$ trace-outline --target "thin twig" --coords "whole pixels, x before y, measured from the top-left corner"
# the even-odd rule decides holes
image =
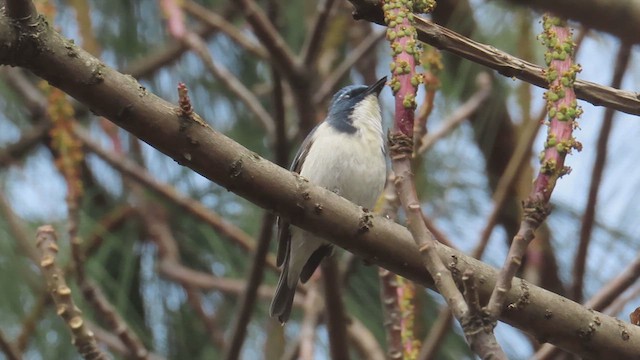
[[[276,68],[272,66],[271,72],[272,76],[272,80],[273,94],[272,98],[273,108],[273,117],[275,124],[275,137],[273,146],[273,150],[275,155],[275,163],[284,167],[288,163],[289,155],[289,142],[287,134],[286,119],[286,114],[284,100],[284,93],[280,74]]]
[[[92,306],[97,313],[108,325],[113,333],[115,333],[127,349],[131,359],[150,359],[150,354],[142,342],[120,315],[101,290],[94,282],[85,279],[80,285],[84,297]]]
[[[435,286],[445,299],[462,326],[470,346],[475,353],[484,357],[490,355],[500,359],[507,359],[497,343],[492,332],[487,332],[482,329],[475,328],[478,322],[471,319],[469,309],[461,293],[457,288],[452,275],[438,255],[436,248],[438,244],[433,235],[429,232],[424,223],[411,171],[410,158],[412,151],[411,139],[407,136],[403,139],[407,144],[404,151],[393,150],[398,146],[398,135],[394,135],[397,137],[390,140],[391,148],[392,163],[396,178],[395,184],[406,213],[408,227],[412,234],[421,255],[424,265],[435,280]]]
[[[110,234],[115,233],[117,229],[128,222],[135,213],[135,209],[129,204],[125,204],[114,208],[99,219],[96,222],[91,228],[89,233],[85,239],[85,256],[89,256],[95,252],[102,244],[106,237]]]
[[[253,251],[256,245],[251,237],[239,228],[223,219],[222,217],[191,198],[181,194],[173,187],[166,184],[162,184],[155,179],[147,171],[128,159],[121,157],[116,154],[105,149],[94,141],[81,127],[75,126],[74,132],[87,148],[120,172],[136,181],[175,204],[188,213],[213,227],[217,232],[238,244],[242,248],[248,251]],[[272,255],[267,260],[267,266],[274,271],[279,272],[279,270]]]
[[[627,304],[631,301],[638,298],[640,295],[640,286],[635,286],[637,287],[633,288],[627,293],[623,296],[618,297],[615,301],[611,303],[611,305],[606,308],[606,313],[612,316],[618,316]]]
[[[443,306],[440,311],[429,332],[423,342],[422,347],[417,357],[418,360],[428,360],[435,359],[439,349],[452,325],[452,320],[453,320],[451,312],[448,306]]]
[[[235,2],[253,28],[256,36],[271,55],[272,60],[282,75],[293,85],[301,84],[303,76],[303,71],[299,62],[273,24],[254,0],[240,0]]]
[[[13,143],[7,145],[0,150],[0,166],[5,167],[17,162],[23,161],[26,156],[48,136],[48,133],[51,128],[51,122],[40,122],[30,129],[22,131],[20,139]]]
[[[360,321],[353,317],[348,324],[348,333],[350,342],[359,355],[358,359],[377,360],[384,360],[385,358],[384,353],[379,342],[369,329]]]
[[[238,7],[243,13],[249,23],[254,28],[254,33],[271,55],[272,62],[283,76],[295,90],[293,93],[294,97],[302,135],[309,133],[316,124],[316,111],[311,101],[310,84],[310,71],[303,66],[297,57],[296,58],[278,31],[275,25],[264,13],[254,0],[242,0],[235,2]]]
[[[299,358],[303,360],[311,360],[315,359],[314,349],[315,335],[315,331],[321,311],[321,298],[318,289],[318,285],[315,281],[309,288],[303,307],[304,311],[304,315],[300,330]]]
[[[246,106],[256,117],[271,139],[274,135],[274,120],[264,108],[256,97],[242,82],[225,67],[221,64],[213,61],[213,59],[207,48],[206,43],[196,34],[192,32],[187,32],[181,39],[198,55],[205,66],[212,74],[220,82]]]
[[[45,225],[38,228],[36,239],[36,246],[40,250],[41,254],[40,266],[47,283],[47,287],[56,305],[58,315],[62,317],[71,331],[74,340],[73,343],[82,357],[88,360],[107,360],[108,358],[98,347],[93,333],[88,329],[81,311],[75,304],[71,295],[71,290],[67,285],[62,270],[56,265],[56,259],[58,248],[55,232],[52,226]]]
[[[187,301],[195,312],[198,318],[201,319],[213,345],[217,348],[225,348],[225,341],[223,332],[217,322],[215,315],[212,315],[206,312],[203,303],[202,295],[199,289],[188,285],[184,287],[187,297]]]
[[[348,317],[345,312],[340,275],[335,257],[332,256],[323,260],[322,267],[322,276],[324,287],[324,311],[329,341],[329,348],[332,359],[349,359],[349,352],[347,330]]]
[[[150,78],[160,69],[167,67],[180,58],[185,53],[190,49],[184,42],[171,39],[165,47],[151,53],[140,59],[133,62],[124,68],[122,72],[130,75],[137,79]],[[203,39],[207,39],[217,33],[215,29],[207,25],[197,27],[193,32]],[[223,10],[223,16],[230,18],[233,12],[228,10]]]
[[[0,349],[5,355],[7,360],[21,360],[22,358],[21,354],[20,353],[16,347],[5,337],[4,333],[0,330]]]
[[[165,276],[170,279],[186,286],[192,286],[204,290],[216,290],[231,294],[241,295],[246,288],[246,281],[224,278],[218,278],[208,273],[192,269],[183,265],[179,259],[179,254],[176,242],[171,230],[168,226],[160,207],[147,205],[143,204],[145,208],[138,213],[143,220],[150,235],[157,243],[160,253],[161,259],[158,270]],[[275,289],[271,286],[261,285],[258,290],[258,295],[262,298],[271,298]],[[301,305],[301,301],[294,301],[294,305]]]
[[[275,163],[285,168],[289,161],[289,139],[287,133],[286,119],[285,98],[282,76],[275,65],[271,62],[270,66],[272,81],[272,117],[275,123],[274,127],[275,131],[274,140],[272,146],[275,157]],[[280,29],[279,23],[280,7],[279,3],[275,0],[268,1],[268,17],[277,29]]]
[[[513,154],[510,158],[506,168],[499,180],[493,198],[493,206],[474,249],[471,254],[474,258],[480,259],[484,252],[488,243],[491,234],[509,197],[511,190],[522,170],[526,164],[531,152],[531,148],[535,139],[542,122],[547,115],[546,109],[543,109],[537,119],[532,120],[523,125],[523,128],[515,150]]]
[[[571,296],[575,302],[581,302],[583,297],[583,288],[588,248],[590,243],[596,212],[597,200],[607,158],[609,139],[613,123],[613,118],[615,114],[614,110],[606,107],[596,147],[596,157],[593,167],[587,202],[582,220],[582,225],[580,231],[580,238],[574,260],[573,273],[573,284],[571,290]],[[618,53],[612,77],[611,86],[614,88],[619,88],[622,82],[623,77],[627,69],[631,51],[631,46],[628,44],[621,44]]]
[[[359,45],[349,52],[347,57],[328,75],[313,97],[313,104],[321,104],[328,98],[329,98],[342,79],[346,76],[353,66],[356,63],[372,50],[384,37],[385,33],[384,31],[376,31],[367,36]]]
[[[39,256],[37,250],[33,248],[31,238],[27,235],[29,234],[25,223],[18,216],[13,210],[13,208],[3,192],[0,192],[0,213],[3,219],[7,224],[9,232],[15,239],[18,248],[23,256],[27,256],[34,264],[38,264],[39,260]]]
[[[435,223],[430,217],[423,213],[422,217],[426,227],[433,235],[437,241],[448,247],[452,248],[457,249],[457,247],[451,240]]]
[[[224,358],[228,360],[238,359],[247,331],[247,327],[253,313],[253,309],[257,299],[257,293],[264,276],[264,267],[272,236],[273,224],[276,217],[270,213],[264,213],[260,233],[254,255],[249,275],[246,281],[246,288],[240,299],[236,317],[232,327],[231,337],[227,344]]]
[[[174,261],[164,260],[160,262],[158,270],[164,277],[181,284],[188,285],[203,290],[214,290],[233,295],[240,296],[246,290],[246,281],[242,280],[223,277],[217,277],[208,273],[192,269],[184,265]],[[275,286],[261,285],[257,291],[257,297],[266,300],[271,299],[275,291]],[[294,306],[298,307],[302,306],[302,291],[296,297],[300,300],[294,300]]]
[[[606,282],[606,285],[601,289],[584,304],[585,307],[597,310],[603,310],[640,278],[640,256],[639,256],[632,262],[615,278]]]
[[[87,325],[95,335],[97,341],[111,350],[111,352],[116,353],[127,359],[131,358],[132,354],[130,353],[130,349],[126,347],[119,337],[118,337],[111,332],[104,329],[89,321],[87,321]],[[149,360],[165,360],[165,358],[155,353],[149,353]]]
[[[183,42],[193,51],[198,55],[205,66],[212,74],[216,78],[226,86],[231,93],[235,94],[238,99],[243,102],[248,109],[252,111],[265,129],[270,138],[272,138],[274,130],[273,120],[252,92],[225,67],[221,64],[214,62],[206,43],[199,35],[186,29],[183,13],[176,2],[172,0],[165,0],[161,4],[169,16],[167,28],[170,34],[175,38]],[[195,9],[197,10],[206,11],[206,9]]]
[[[23,320],[21,329],[16,341],[16,346],[20,352],[25,352],[29,343],[30,339],[37,327],[40,320],[44,317],[43,315],[45,310],[52,300],[50,298],[45,291],[38,294],[33,294],[36,300],[26,318]]]
[[[476,79],[476,82],[478,89],[466,102],[457,108],[455,112],[445,119],[440,127],[434,132],[426,134],[422,137],[420,146],[417,152],[418,154],[423,153],[436,143],[440,139],[446,136],[465,120],[481,106],[491,93],[492,86],[491,83],[491,77],[486,73],[479,73]]]
[[[191,0],[183,2],[181,5],[187,13],[213,29],[227,35],[231,40],[251,54],[261,59],[268,60],[269,54],[262,45],[256,43],[244,34],[232,24],[226,20],[224,16],[220,15],[205,7]]]
[[[316,60],[317,56],[322,44],[329,20],[329,16],[334,8],[337,1],[333,0],[320,0],[311,31],[303,47],[300,58],[305,66],[311,66]]]

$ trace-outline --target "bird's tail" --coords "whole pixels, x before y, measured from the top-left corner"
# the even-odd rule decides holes
[[[272,317],[277,315],[280,322],[283,324],[289,319],[296,290],[297,278],[295,282],[288,281],[289,271],[288,261],[285,261],[282,272],[279,279],[274,297],[270,309],[270,316]],[[294,285],[290,287],[288,283],[293,283]]]

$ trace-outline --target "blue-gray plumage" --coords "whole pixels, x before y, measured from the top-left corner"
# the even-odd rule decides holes
[[[356,85],[347,86],[336,93],[332,99],[327,118],[312,131],[303,142],[295,157],[290,170],[296,172],[314,184],[328,189],[364,208],[371,209],[382,192],[386,177],[386,166],[381,112],[378,96],[386,81],[386,76],[370,86]],[[284,265],[270,310],[270,316],[277,316],[282,324],[289,318],[298,280],[305,282],[309,279],[324,257],[331,254],[333,245],[320,237],[291,225],[281,217],[278,221],[279,239],[277,258],[277,266]]]

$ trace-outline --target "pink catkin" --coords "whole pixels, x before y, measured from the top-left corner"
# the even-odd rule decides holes
[[[415,112],[413,108],[406,107],[404,104],[407,95],[415,97],[417,92],[415,87],[411,85],[411,79],[415,74],[415,61],[413,56],[406,53],[407,52],[402,52],[396,57],[397,63],[406,61],[409,64],[410,72],[407,74],[398,75],[397,78],[400,83],[400,89],[395,98],[395,113],[396,119],[395,121],[397,129],[401,131],[404,134],[411,138],[413,137],[413,128]],[[398,42],[401,44],[406,44],[408,37],[404,37]]]
[[[395,93],[395,128],[412,139],[415,111],[415,101],[417,90],[417,84],[412,82],[416,74],[416,60],[414,54],[417,50],[415,39],[415,30],[408,16],[409,12],[404,7],[393,7],[388,9],[386,18],[389,26],[387,38],[392,40],[393,58],[394,68],[392,72],[394,77],[391,82],[391,86]],[[388,35],[392,32],[394,40]],[[400,17],[399,13],[406,14]]]
[[[557,110],[555,116],[551,117],[548,129],[548,139],[555,139],[557,143],[571,144],[563,151],[558,151],[557,146],[547,146],[543,153],[541,163],[543,167],[535,180],[530,199],[547,203],[555,186],[556,180],[566,172],[564,165],[566,156],[573,146],[574,140],[572,136],[572,132],[574,128],[575,120],[571,119],[559,120],[560,109],[575,107],[576,97],[573,87],[562,83],[563,75],[571,71],[573,64],[572,55],[572,51],[567,54],[566,59],[552,59],[549,66],[549,71],[555,71],[558,75],[550,84],[549,92],[564,92],[564,96],[555,101],[548,101],[548,112],[552,107]],[[571,32],[568,27],[552,25],[549,32],[557,37],[557,43],[560,44],[571,41]],[[555,164],[554,171],[544,171],[545,164]]]

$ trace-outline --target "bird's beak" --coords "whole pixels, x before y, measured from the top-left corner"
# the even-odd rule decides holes
[[[387,77],[385,76],[377,81],[377,82],[370,86],[369,86],[365,92],[366,95],[373,94],[375,93],[377,97],[378,96],[386,83],[387,79]]]

